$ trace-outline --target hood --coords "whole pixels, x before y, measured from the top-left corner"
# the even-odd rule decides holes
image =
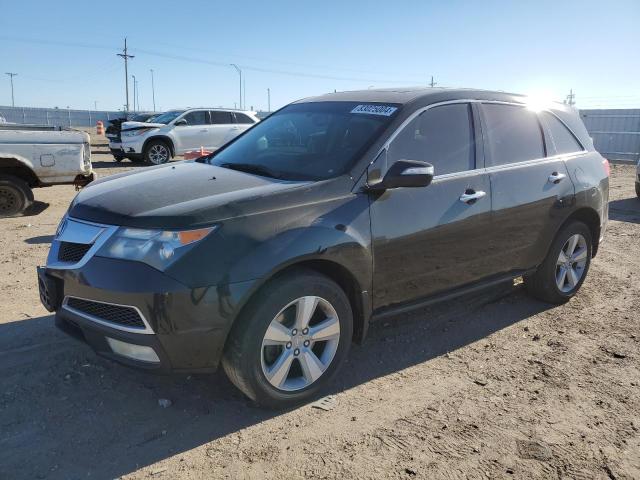
[[[264,177],[192,161],[182,161],[125,173],[94,181],[77,195],[68,211],[71,217],[104,224],[148,228],[188,228],[211,224],[229,218],[247,215],[274,208],[281,204],[288,205],[293,201],[287,193],[297,190],[302,200],[306,197],[304,193],[312,182],[286,181]]]
[[[142,128],[161,128],[166,126],[165,124],[159,123],[140,122],[134,121],[125,121],[127,122],[122,122],[121,127],[122,131],[132,130],[136,130]]]

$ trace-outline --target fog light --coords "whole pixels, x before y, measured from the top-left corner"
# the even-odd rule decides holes
[[[153,348],[124,342],[112,338],[106,337],[108,343],[114,353],[137,360],[152,363],[160,363],[160,360]]]

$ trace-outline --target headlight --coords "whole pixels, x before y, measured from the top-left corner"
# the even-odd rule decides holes
[[[155,128],[141,128],[136,130],[126,131],[121,132],[121,137],[130,137],[139,136],[144,134],[152,130],[157,129]]]
[[[175,231],[148,230],[122,227],[108,240],[96,254],[98,256],[143,262],[159,270],[164,270],[186,253],[193,246],[217,228],[217,226],[193,230]]]

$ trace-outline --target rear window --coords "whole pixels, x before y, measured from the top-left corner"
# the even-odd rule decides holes
[[[536,113],[524,107],[500,104],[483,104],[482,109],[486,127],[486,135],[490,153],[489,164],[495,166],[542,158],[545,156],[544,142],[541,127]]]
[[[582,151],[583,149],[574,136],[560,120],[554,115],[548,112],[543,112],[542,117],[551,135],[555,148],[556,154],[562,154]]]
[[[234,123],[231,112],[219,111],[210,111],[211,119],[211,124],[229,124]]]
[[[236,111],[235,115],[236,119],[236,123],[243,124],[251,124],[255,123],[253,119],[251,119],[248,115],[241,113],[237,113]]]

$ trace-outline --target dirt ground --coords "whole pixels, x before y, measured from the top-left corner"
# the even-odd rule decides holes
[[[28,216],[0,220],[0,475],[0,479],[222,478],[273,479],[324,478],[356,479],[405,478],[519,478],[640,479],[640,201],[634,195],[632,166],[613,166],[610,219],[607,236],[580,293],[566,305],[555,307],[528,298],[520,287],[475,296],[374,325],[364,345],[354,347],[341,376],[333,385],[334,408],[327,411],[307,405],[287,412],[259,410],[234,389],[223,375],[162,377],[131,370],[95,356],[90,349],[58,332],[38,299],[35,266],[44,263],[55,228],[75,193],[71,185],[36,190],[37,203]],[[131,163],[115,164],[108,155],[94,153],[94,166],[101,176],[135,167]],[[173,402],[166,409],[159,405],[160,398]]]

